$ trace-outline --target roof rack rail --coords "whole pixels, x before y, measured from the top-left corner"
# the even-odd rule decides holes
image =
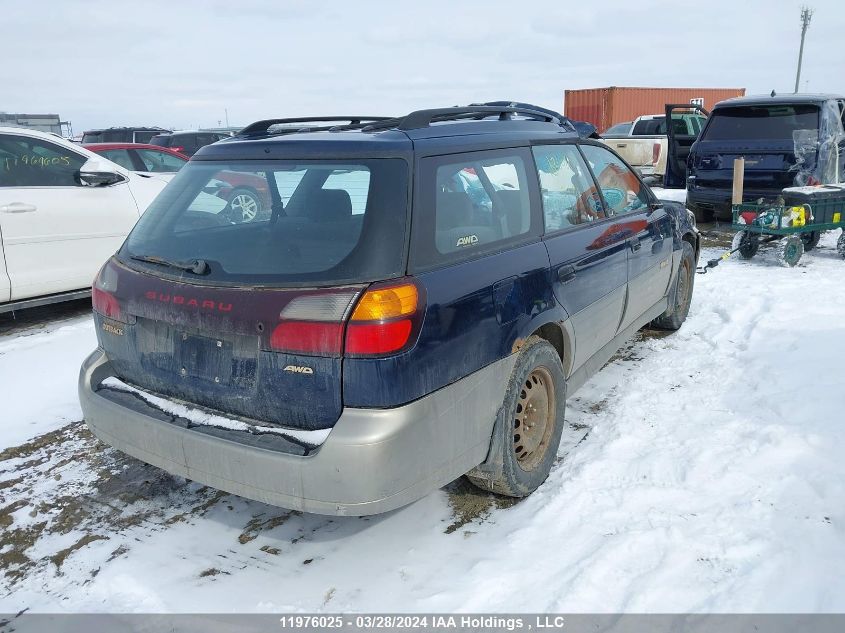
[[[375,122],[391,120],[391,117],[377,116],[320,116],[316,117],[284,118],[262,120],[252,123],[238,132],[238,135],[245,135],[265,133],[272,127],[276,125],[289,125],[300,123],[317,123],[340,122],[348,122],[347,125],[356,126],[368,122]],[[328,129],[335,126],[319,126]],[[299,131],[297,128],[290,131]]]
[[[509,120],[515,114],[527,116],[533,119],[552,123],[561,124],[560,119],[549,111],[509,104],[504,106],[475,105],[428,109],[414,111],[405,116],[377,122],[364,126],[362,131],[370,131],[387,128],[394,127],[400,130],[410,130],[428,127],[433,123],[447,121],[456,121],[464,119],[480,120],[497,114],[500,120]]]

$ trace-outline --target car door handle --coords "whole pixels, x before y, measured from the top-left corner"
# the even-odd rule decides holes
[[[13,202],[6,205],[0,206],[0,212],[7,213],[22,213],[33,212],[37,210],[37,207],[34,205],[18,202]]]
[[[638,251],[642,248],[641,238],[637,237],[633,238],[628,242],[632,251]]]
[[[575,278],[576,274],[576,269],[574,265],[564,265],[559,268],[557,272],[558,279],[561,283],[565,283]]]
[[[627,146],[627,144],[625,143],[618,143],[617,146],[617,148],[626,148]]]

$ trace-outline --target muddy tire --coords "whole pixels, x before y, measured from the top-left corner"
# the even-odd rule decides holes
[[[499,494],[514,497],[524,497],[536,490],[546,479],[555,460],[565,422],[564,417],[566,385],[562,364],[557,350],[546,340],[532,335],[520,352],[510,378],[502,407],[496,420],[488,459],[467,474],[468,479],[479,488]]]
[[[742,259],[751,259],[756,255],[759,249],[759,235],[746,231],[738,231],[733,238],[731,248],[732,252],[736,250]]]
[[[713,208],[703,209],[693,204],[688,203],[687,206],[693,213],[695,217],[697,223],[712,223],[714,220],[714,212]]]
[[[811,232],[801,233],[800,236],[804,246],[804,252],[812,251],[818,244],[820,240],[822,233],[821,231],[813,231]]]
[[[841,257],[845,258],[845,229],[843,229],[841,234],[837,242],[837,251]]]
[[[795,234],[779,242],[777,253],[778,260],[784,266],[789,267],[793,267],[798,264],[804,252],[804,243],[802,239]]]
[[[693,294],[695,275],[695,256],[693,248],[686,240],[682,244],[683,250],[677,278],[673,290],[669,295],[670,305],[666,312],[651,322],[651,326],[659,329],[670,330],[679,330],[688,315]]]

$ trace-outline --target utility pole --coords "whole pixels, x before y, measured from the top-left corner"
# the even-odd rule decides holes
[[[798,64],[794,92],[798,93],[800,79],[804,45],[806,32],[810,23],[813,13],[812,9],[805,6],[802,8],[801,17],[801,21],[802,25],[801,30],[801,39],[799,53]]]

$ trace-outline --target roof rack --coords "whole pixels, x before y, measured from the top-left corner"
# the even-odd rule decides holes
[[[409,130],[425,128],[437,122],[471,119],[475,120],[487,118],[497,114],[500,120],[510,120],[514,114],[526,116],[533,119],[551,123],[560,124],[560,119],[548,112],[536,109],[510,105],[504,106],[496,106],[478,105],[480,106],[454,107],[427,109],[415,111],[403,117],[376,122],[364,127],[362,131],[367,131],[391,127],[395,127],[400,130]]]
[[[295,132],[308,131],[322,129],[331,129],[339,126],[310,126],[294,127],[294,124],[309,123],[348,122],[346,126],[357,126],[365,123],[392,120],[390,117],[378,116],[321,116],[317,117],[287,118],[270,119],[258,121],[249,125],[238,132],[238,135],[246,135],[266,133],[272,127],[278,125],[291,125],[291,129],[284,132]]]

